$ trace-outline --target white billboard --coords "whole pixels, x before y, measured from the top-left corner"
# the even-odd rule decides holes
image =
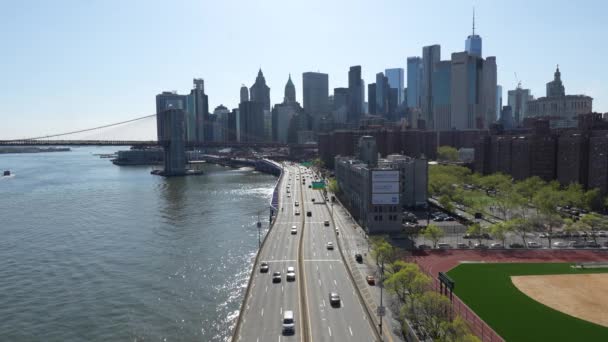
[[[372,182],[398,182],[399,180],[399,172],[398,170],[396,171],[372,171]]]
[[[399,182],[376,182],[372,183],[372,193],[398,193],[399,191]]]
[[[398,205],[399,203],[399,195],[398,193],[395,193],[391,194],[372,194],[372,204],[375,205]]]

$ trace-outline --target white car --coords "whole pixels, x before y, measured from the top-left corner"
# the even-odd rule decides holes
[[[291,234],[294,235],[298,234],[297,233],[297,228],[296,226],[292,226],[291,230]]]
[[[299,206],[299,202],[297,201],[295,201],[294,204],[295,207],[298,207]]]
[[[568,247],[568,244],[564,242],[560,241],[556,242],[554,242],[553,245],[555,248],[564,248]]]
[[[490,246],[491,249],[501,249],[505,247],[500,243],[492,243]]]
[[[528,249],[529,248],[540,248],[542,247],[539,243],[532,241],[531,241],[527,242]]]
[[[334,248],[333,242],[327,242],[327,249],[329,250],[333,250]]]
[[[289,281],[295,281],[296,276],[295,271],[295,267],[291,266],[287,268],[286,276],[286,280]]]

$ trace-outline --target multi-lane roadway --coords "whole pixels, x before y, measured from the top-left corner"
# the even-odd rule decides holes
[[[347,271],[340,252],[336,237],[336,230],[331,220],[331,216],[321,192],[309,188],[314,177],[309,169],[298,166],[285,164],[283,178],[281,183],[280,208],[274,225],[266,239],[255,265],[248,294],[244,301],[240,321],[234,335],[237,341],[376,341],[376,333],[358,296],[354,285]],[[283,334],[283,315],[286,310],[294,312],[295,334]],[[289,266],[296,267],[296,280],[287,282],[285,275]],[[340,295],[340,304],[331,306],[329,298],[331,291]],[[260,264],[265,261],[270,267],[267,273],[260,272]],[[273,272],[281,272],[281,282],[273,283]],[[291,229],[295,225],[298,233],[292,234]],[[334,249],[328,249],[328,241],[333,245]],[[347,259],[353,255],[345,255]],[[324,222],[329,220],[329,226]]]

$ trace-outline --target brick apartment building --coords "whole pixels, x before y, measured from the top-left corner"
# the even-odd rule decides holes
[[[562,184],[578,183],[589,189],[599,188],[603,195],[608,193],[608,122],[602,119],[601,114],[592,113],[579,116],[577,128],[573,129],[552,130],[548,120],[538,120],[530,122],[533,126],[532,131],[504,132],[497,130],[491,130],[490,135],[480,138],[475,146],[475,171],[484,174],[500,172],[512,175],[514,179],[520,180],[533,176],[538,176],[546,181],[557,180]]]

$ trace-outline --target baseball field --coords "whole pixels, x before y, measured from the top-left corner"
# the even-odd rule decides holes
[[[455,282],[455,293],[502,337],[507,341],[608,341],[608,268],[588,269],[573,268],[573,263],[463,263],[451,270],[447,273]]]

